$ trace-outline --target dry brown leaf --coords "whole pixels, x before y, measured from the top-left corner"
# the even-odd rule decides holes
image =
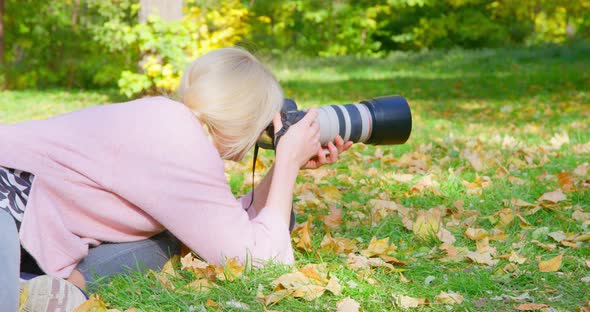
[[[590,269],[590,260],[588,260],[586,261],[585,262],[586,267]]]
[[[298,226],[293,230],[292,237],[296,247],[306,251],[311,251],[311,236],[309,232],[309,228],[310,220],[309,220]]]
[[[416,183],[411,189],[411,193],[421,194],[426,190],[430,190],[431,192],[435,194],[440,195],[440,193],[438,189],[439,185],[439,183],[433,180],[433,178],[431,174],[429,174],[424,176],[419,180]]]
[[[473,261],[474,262],[479,264],[490,265],[494,265],[499,261],[492,259],[491,253],[487,252],[483,253],[477,252],[468,251],[466,257]]]
[[[481,171],[485,168],[484,161],[483,161],[481,156],[480,155],[477,151],[472,151],[466,148],[463,152],[463,157],[467,159],[471,165],[475,170],[476,171]]]
[[[562,172],[557,175],[558,179],[558,181],[562,189],[566,192],[572,191],[574,188],[574,181],[571,174],[568,172]]]
[[[467,228],[464,234],[470,239],[475,241],[485,239],[483,238],[489,237],[489,233],[484,229],[480,228],[473,228],[469,227],[471,228]]]
[[[416,308],[422,306],[428,303],[428,300],[424,298],[415,298],[399,294],[394,294],[393,296],[394,300],[394,304],[398,307],[403,308],[401,309]]]
[[[325,291],[326,290],[324,286],[309,284],[307,285],[303,285],[294,289],[292,295],[297,298],[302,298],[308,301],[314,300],[315,299],[321,296]]]
[[[463,296],[458,293],[456,293],[452,291],[447,292],[441,291],[439,295],[435,298],[435,302],[447,304],[452,305],[457,304],[461,304],[464,300]]]
[[[498,222],[497,226],[503,228],[507,227],[508,226],[512,223],[515,218],[515,215],[512,209],[508,208],[505,208],[495,213],[494,215],[498,217]]]
[[[208,298],[205,304],[206,307],[213,308],[218,308],[219,306],[219,304],[210,298]]]
[[[358,312],[360,308],[360,304],[356,301],[350,297],[346,297],[337,303],[336,310],[336,312]]]
[[[544,201],[548,201],[552,203],[558,203],[558,202],[566,200],[567,198],[560,188],[557,190],[552,192],[548,192],[544,194],[538,199],[536,200],[539,202]]]
[[[456,239],[452,233],[446,229],[441,226],[438,233],[437,232],[437,237],[440,241],[444,243],[453,244],[456,240]]]
[[[546,261],[541,261],[539,264],[539,270],[542,272],[554,272],[558,271],[561,266],[563,254],[559,254],[559,255]]]
[[[290,295],[294,291],[285,289],[280,289],[282,290],[278,290],[274,291],[267,296],[265,296],[262,298],[264,302],[265,305],[268,305],[276,303],[282,300]]]
[[[369,258],[351,253],[349,254],[347,259],[347,263],[350,268],[354,270],[367,270],[373,267],[385,267],[394,270],[395,268],[390,264],[386,262],[380,258]]]
[[[509,254],[502,255],[497,257],[499,258],[506,259],[513,263],[522,264],[526,262],[527,258],[521,255],[514,251],[513,251]]]
[[[411,182],[414,177],[414,175],[410,174],[403,174],[393,173],[395,174],[390,174],[389,177],[390,177],[394,180],[401,183],[407,183]]]
[[[332,206],[330,206],[330,214],[326,216],[323,217],[323,220],[326,226],[333,229],[338,227],[341,225],[342,219],[343,214],[342,209]]]
[[[548,305],[544,304],[528,303],[523,303],[525,304],[521,304],[515,308],[517,309],[515,310],[524,311],[534,311],[546,309],[550,309],[552,308]]]
[[[377,239],[374,235],[370,242],[368,247],[360,252],[363,256],[367,257],[371,257],[377,255],[385,255],[393,251],[397,248],[393,243],[389,245],[389,238]]]
[[[327,251],[331,251],[337,254],[348,254],[357,250],[356,242],[349,239],[345,238],[332,237],[328,231],[324,237],[320,245],[321,250]]]
[[[511,201],[512,205],[518,207],[535,207],[536,205],[537,204],[530,203],[518,198],[512,198]]]
[[[468,195],[469,194],[481,195],[483,191],[481,190],[488,187],[492,185],[492,182],[490,178],[486,176],[480,177],[476,173],[476,179],[472,182],[466,181],[462,181],[463,185],[466,187]]]
[[[590,220],[590,212],[584,212],[580,209],[573,212],[572,217],[574,220],[581,221],[586,221]]]

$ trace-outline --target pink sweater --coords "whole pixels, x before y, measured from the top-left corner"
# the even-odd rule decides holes
[[[186,245],[209,262],[218,263],[225,257],[238,257],[243,261],[247,259],[273,260],[285,263],[294,263],[288,227],[274,207],[265,207],[257,216],[254,208],[244,211],[249,201],[249,195],[238,201],[232,193],[224,174],[224,163],[192,112],[182,104],[163,97],[154,97],[118,104],[93,107],[41,121],[31,121],[10,125],[0,124],[0,166],[23,170],[36,174],[20,231],[21,243],[38,262],[41,268],[50,275],[67,278],[78,262],[86,256],[89,247],[105,242],[126,242],[144,239],[168,229]]]

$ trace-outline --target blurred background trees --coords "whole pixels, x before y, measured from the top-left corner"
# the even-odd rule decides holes
[[[182,12],[170,18],[170,12],[146,14],[146,7],[158,8],[157,0],[61,0],[51,1],[29,0],[0,0],[0,88],[16,89],[57,87],[78,88],[117,87],[128,96],[174,91],[186,65],[194,58],[212,49],[233,45],[241,45],[258,54],[279,58],[288,57],[329,57],[339,55],[379,57],[398,50],[445,49],[457,47],[471,49],[504,46],[525,46],[566,43],[590,38],[590,0],[361,0],[315,1],[311,0],[190,0],[160,1],[167,11],[175,3],[182,5]]]

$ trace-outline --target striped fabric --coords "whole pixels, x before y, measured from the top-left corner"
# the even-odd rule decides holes
[[[0,209],[3,209],[9,212],[14,218],[19,228],[23,218],[24,212],[34,177],[34,175],[30,173],[14,169],[6,168],[0,166]]]

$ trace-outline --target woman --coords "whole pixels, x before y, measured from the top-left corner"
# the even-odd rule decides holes
[[[234,257],[259,263],[271,260],[289,264],[294,262],[288,227],[292,205],[294,184],[300,168],[315,168],[337,160],[338,154],[351,146],[339,138],[328,146],[329,156],[325,156],[319,142],[319,125],[314,122],[318,112],[311,108],[302,120],[290,127],[277,146],[274,165],[254,191],[254,200],[250,208],[252,193],[239,200],[235,199],[225,178],[223,159],[238,161],[251,149],[264,129],[272,122],[276,130],[282,127],[279,113],[283,99],[281,88],[272,74],[249,53],[236,47],[214,51],[198,58],[185,72],[179,92],[182,104],[164,97],[146,98],[125,103],[93,107],[48,119],[0,126],[0,166],[34,175],[24,212],[0,208],[0,224],[4,232],[0,244],[0,277],[3,282],[0,303],[0,311],[13,311],[17,305],[19,244],[31,255],[46,274],[70,281],[83,288],[86,279],[76,268],[87,255],[90,247],[106,242],[122,243],[140,241],[168,230],[188,247],[209,262],[220,263],[226,258]]]

